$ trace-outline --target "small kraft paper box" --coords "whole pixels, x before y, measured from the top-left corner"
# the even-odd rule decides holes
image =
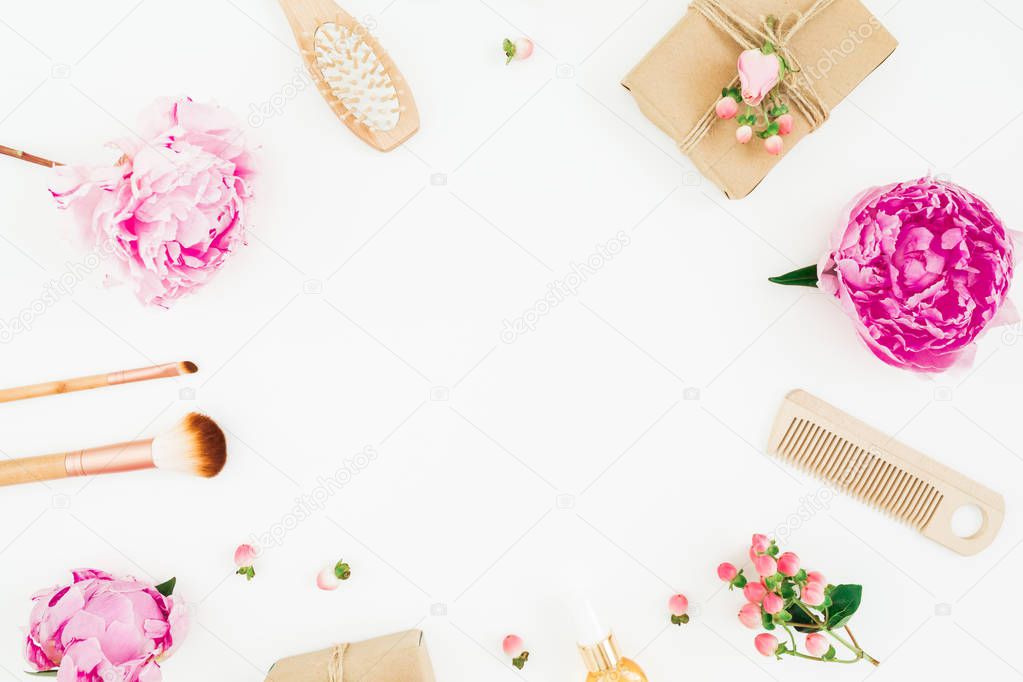
[[[410,630],[355,643],[343,644],[318,651],[282,659],[275,663],[269,672],[265,682],[436,682],[421,630]]]
[[[742,46],[733,33],[723,29],[726,23],[730,29],[733,17],[758,30],[775,20],[783,47],[778,53],[787,54],[800,70],[786,75],[813,92],[825,116],[894,51],[898,42],[859,0],[694,0],[683,17],[621,82],[629,90],[643,113],[683,148],[699,171],[733,200],[747,196],[794,145],[813,130],[809,119],[787,98],[795,122],[791,133],[784,138],[785,152],[780,156],[768,155],[758,137],[746,144],[736,143],[734,120],[711,120],[702,137],[693,134],[721,96],[721,90],[736,79],[738,55],[745,49],[763,46],[752,41]],[[793,34],[785,36],[786,26],[801,24]],[[708,13],[718,19],[717,23],[708,19]]]

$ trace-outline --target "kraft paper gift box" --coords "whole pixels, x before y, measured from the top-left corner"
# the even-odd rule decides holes
[[[421,631],[411,630],[351,644],[344,644],[322,650],[283,659],[274,664],[264,682],[436,682]]]
[[[721,96],[721,92],[737,75],[737,57],[744,48],[731,36],[691,5],[684,16],[622,81],[644,114],[680,145]],[[893,52],[898,42],[859,0],[834,0],[806,21],[784,46],[801,66],[799,74],[790,74],[787,78],[806,76],[825,108],[830,111]],[[792,132],[784,138],[785,151],[778,157],[768,154],[757,137],[745,145],[735,142],[736,121],[713,119],[707,133],[689,151],[689,157],[700,172],[734,200],[748,195],[783,157],[812,130],[809,120],[785,97],[795,121]],[[719,0],[720,5],[759,29],[767,17],[797,19],[815,4],[814,0]]]

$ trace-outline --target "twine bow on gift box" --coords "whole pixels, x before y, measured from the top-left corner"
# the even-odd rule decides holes
[[[727,7],[727,0],[693,0],[690,9],[699,12],[713,25],[731,37],[743,50],[756,49],[768,43],[773,45],[775,52],[790,65],[786,79],[780,85],[784,92],[808,122],[812,131],[822,125],[829,116],[829,109],[817,92],[811,79],[802,69],[800,64],[788,46],[793,38],[806,24],[832,4],[835,0],[818,0],[805,12],[793,12],[780,19],[773,17],[762,18],[760,26],[753,24]],[[708,132],[716,117],[714,101],[689,133],[679,144],[680,149],[687,154],[692,151]],[[735,87],[739,82],[738,74],[727,87]]]

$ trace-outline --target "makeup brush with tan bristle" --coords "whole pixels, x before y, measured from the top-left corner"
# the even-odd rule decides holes
[[[222,470],[226,460],[226,441],[222,430],[213,420],[203,414],[191,413],[180,420],[173,428],[154,438],[35,457],[0,461],[0,486],[11,485],[72,477],[116,473],[155,468],[175,471],[207,478],[215,476]]]
[[[64,380],[6,389],[0,389],[0,403],[9,402],[40,397],[93,389],[102,387],[192,374],[198,371],[198,367],[192,362],[184,361],[103,374],[93,375]]]

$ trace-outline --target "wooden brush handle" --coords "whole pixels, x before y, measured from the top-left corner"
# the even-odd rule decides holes
[[[108,386],[108,375],[103,374],[64,380],[47,382],[34,385],[4,389],[0,389],[0,403],[9,402],[40,397],[98,388]]]
[[[28,458],[0,461],[0,486],[20,484],[59,479],[68,477],[65,461],[66,453],[59,453]]]
[[[35,164],[52,168],[63,164],[55,161],[6,146],[0,145],[0,154],[23,160]]]

